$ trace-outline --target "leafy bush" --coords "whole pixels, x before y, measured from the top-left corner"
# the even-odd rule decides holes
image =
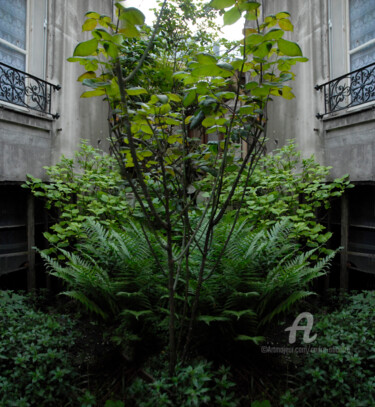
[[[28,174],[28,180],[23,187],[30,188],[34,196],[45,199],[47,209],[54,209],[58,214],[53,225],[45,235],[52,247],[49,251],[54,252],[56,247],[70,247],[77,239],[85,237],[82,228],[82,223],[89,218],[95,220],[104,225],[111,226],[117,226],[127,220],[130,210],[129,202],[126,198],[126,192],[116,160],[103,152],[88,145],[86,141],[82,141],[80,151],[76,152],[74,158],[70,159],[63,156],[58,164],[50,167],[45,167],[50,182],[45,182]]]
[[[240,205],[245,186],[246,189],[240,214],[252,225],[256,228],[267,228],[284,219],[288,220],[293,223],[293,236],[308,247],[321,247],[323,252],[329,253],[323,246],[332,235],[317,219],[317,211],[321,209],[329,209],[330,201],[341,196],[345,189],[352,187],[347,176],[328,182],[330,167],[326,167],[317,163],[313,156],[307,159],[301,159],[301,153],[297,151],[293,139],[287,145],[268,154],[261,158],[246,186],[246,176],[242,175],[242,182],[233,197],[233,204],[235,208]],[[229,174],[225,180],[228,192],[236,174]],[[209,190],[209,184],[205,189]]]
[[[336,406],[362,407],[375,405],[375,380],[374,376],[375,368],[375,292],[365,292],[351,297],[343,308],[330,314],[322,315],[320,320],[314,326],[314,331],[318,335],[312,346],[336,350],[332,352],[311,353],[306,356],[303,365],[297,367],[300,373],[296,374],[300,385],[294,392],[290,392],[283,399],[289,398],[289,402],[281,405],[288,406],[317,406],[321,407]]]
[[[73,322],[64,316],[54,316],[45,314],[39,311],[35,311],[25,297],[11,292],[0,291],[0,405],[6,407],[46,406],[57,405],[71,405],[76,389],[74,383],[75,375],[70,363],[67,353],[74,343]]]
[[[165,372],[154,382],[150,384],[140,379],[136,379],[127,391],[127,395],[126,406],[142,407],[159,407],[170,406],[189,407],[193,406],[200,407],[206,406],[215,407],[238,407],[239,401],[235,396],[234,389],[235,385],[232,380],[229,368],[222,367],[218,370],[214,370],[210,362],[202,361],[185,367],[179,364],[176,367],[176,373],[172,378]]]

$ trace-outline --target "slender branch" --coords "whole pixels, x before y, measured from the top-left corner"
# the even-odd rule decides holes
[[[135,76],[141,68],[150,51],[154,41],[157,32],[158,32],[164,8],[168,0],[164,0],[163,4],[159,13],[155,27],[154,27],[152,35],[150,39],[147,47],[139,61],[137,65],[134,69],[127,77],[122,80],[124,84],[131,81]]]

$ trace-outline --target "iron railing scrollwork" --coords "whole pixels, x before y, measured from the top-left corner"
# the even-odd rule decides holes
[[[319,113],[315,116],[319,119],[323,118],[325,115],[369,102],[375,101],[375,62],[362,68],[358,69],[340,77],[320,85],[315,86],[315,89],[320,91],[323,90],[324,94],[325,109],[323,113]]]
[[[55,119],[59,118],[59,113],[52,113],[51,106],[52,92],[57,91],[61,89],[60,85],[55,85],[45,81],[27,73],[0,62],[0,101],[4,101],[13,104],[50,115]]]

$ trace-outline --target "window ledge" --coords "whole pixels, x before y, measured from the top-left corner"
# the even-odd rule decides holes
[[[21,106],[13,104],[0,100],[0,110],[12,111],[13,112],[44,120],[45,120],[52,122],[56,119],[45,113],[40,112]]]
[[[330,113],[326,115],[322,118],[323,123],[324,122],[332,120],[343,117],[361,113],[367,111],[371,110],[375,110],[375,101],[373,101],[341,110],[337,112]]]

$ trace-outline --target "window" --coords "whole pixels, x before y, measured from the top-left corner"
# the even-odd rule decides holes
[[[349,55],[350,71],[353,71],[375,62],[375,0],[349,0],[349,20],[350,24],[349,45]]]
[[[26,58],[27,54],[26,50],[27,38],[27,7],[26,0],[0,0],[0,61],[17,69],[24,71],[26,70]]]
[[[317,87],[318,90],[324,89],[325,109],[325,114],[347,109],[375,101],[375,23],[375,0],[329,0],[328,7],[329,49],[330,75],[329,81]],[[322,117],[322,113],[317,116]]]
[[[48,0],[0,0],[0,102],[46,113],[51,114],[50,109],[51,90],[55,87],[45,81],[46,75],[47,31]]]

